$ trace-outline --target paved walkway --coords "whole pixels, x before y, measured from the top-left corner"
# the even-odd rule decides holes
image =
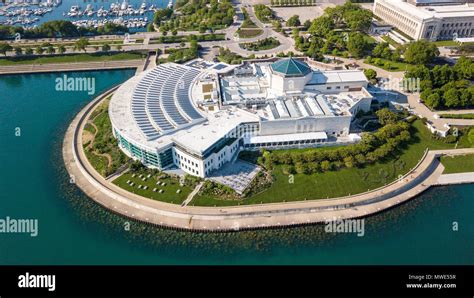
[[[384,187],[366,193],[334,199],[330,199],[246,206],[224,207],[206,207],[182,206],[152,200],[130,193],[107,181],[92,168],[85,156],[82,146],[82,131],[86,121],[96,105],[113,91],[109,91],[88,104],[76,117],[69,126],[64,139],[63,148],[63,155],[67,170],[75,179],[77,186],[83,190],[85,194],[104,207],[127,217],[158,225],[191,230],[219,231],[277,227],[323,222],[334,219],[343,219],[359,217],[377,213],[383,210],[404,202],[423,192],[431,186],[436,184],[444,169],[437,157],[442,154],[459,154],[474,153],[474,149],[465,149],[428,152],[416,168],[400,179]]]
[[[204,184],[204,182],[200,182],[195,188],[188,196],[184,202],[180,205],[183,207],[187,206],[192,200],[194,197],[200,190]]]
[[[474,183],[474,172],[469,172],[467,173],[460,173],[448,174],[444,174],[439,177],[437,182],[436,185],[446,185],[457,184]]]

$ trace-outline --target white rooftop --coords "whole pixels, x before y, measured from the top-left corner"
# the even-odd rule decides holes
[[[255,114],[239,109],[232,110],[224,110],[207,115],[208,122],[204,124],[194,126],[180,131],[173,135],[172,139],[177,144],[183,146],[189,150],[201,155],[206,150],[223,138],[227,136],[232,137],[230,134],[232,130],[242,123],[255,122],[259,122],[259,117]]]
[[[307,83],[310,85],[315,85],[335,83],[354,82],[367,82],[367,79],[363,72],[359,70],[333,70],[329,71],[314,71],[311,80]]]
[[[401,11],[406,14],[410,15],[416,19],[421,20],[433,18],[463,17],[474,17],[474,7],[467,4],[459,5],[442,5],[420,6],[416,6],[406,2],[402,0],[378,0],[377,2],[388,4],[397,10]]]

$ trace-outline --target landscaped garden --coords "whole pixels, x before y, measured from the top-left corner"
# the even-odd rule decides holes
[[[474,86],[471,81],[474,77],[474,63],[472,59],[465,57],[459,58],[454,66],[450,66],[446,64],[442,66],[438,65],[430,68],[424,65],[420,65],[405,74],[405,78],[421,79],[420,86],[421,90],[420,97],[424,104],[430,108],[435,110],[452,109],[464,109],[474,107]]]
[[[204,41],[218,41],[225,40],[225,34],[218,34],[210,33],[212,34],[192,35],[183,35],[161,36],[157,38],[150,39],[150,44],[172,43],[176,43],[187,42],[195,40],[199,42]]]
[[[187,197],[195,187],[197,179],[192,177],[188,177],[182,180],[175,176],[142,167],[136,171],[131,170],[123,174],[113,181],[114,184],[128,191],[141,196],[164,202],[176,204],[181,204]]]
[[[204,33],[209,30],[215,30],[222,29],[232,24],[235,11],[230,0],[213,1],[209,0],[195,1],[179,0],[175,2],[174,9],[158,9],[155,13],[153,22],[160,31],[165,34],[169,32],[180,31],[199,31],[200,33]]]
[[[263,167],[271,167],[273,182],[264,190],[241,200],[231,199],[222,199],[206,194],[200,194],[195,197],[192,202],[195,206],[219,206],[244,205],[332,198],[360,193],[377,188],[396,180],[400,176],[410,171],[420,160],[426,149],[452,149],[456,147],[456,142],[447,143],[442,139],[435,138],[425,126],[421,120],[415,120],[410,126],[409,131],[411,136],[409,140],[401,143],[391,150],[381,159],[373,163],[366,163],[361,166],[352,165],[348,167],[337,162],[321,162],[316,167],[314,162],[310,162],[305,159],[318,154],[330,156],[337,150],[346,150],[347,146],[284,150],[266,151],[258,157],[259,162]],[[303,162],[290,165],[273,162],[270,166],[265,161],[265,157],[275,156],[289,158],[301,158]],[[459,139],[457,147],[470,146],[474,147],[474,138],[472,144],[467,139],[467,134],[462,134]],[[351,160],[347,158],[346,162],[350,164]],[[362,157],[369,158],[369,153]],[[332,169],[322,169],[328,166]]]
[[[108,113],[109,97],[96,108],[89,118],[87,123],[83,132],[83,146],[85,154],[91,164],[98,173],[105,177],[106,177],[115,172],[120,167],[128,162],[129,158],[121,151],[115,138],[112,132],[112,127]]]
[[[240,46],[242,48],[251,51],[258,51],[269,50],[277,47],[281,44],[280,43],[276,38],[271,37],[264,39],[255,42],[249,43],[241,43]]]
[[[263,30],[258,28],[239,28],[237,31],[238,37],[241,38],[251,38],[256,37],[262,34],[263,32]]]

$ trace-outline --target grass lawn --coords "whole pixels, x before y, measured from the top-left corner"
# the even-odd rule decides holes
[[[449,157],[450,156],[445,156],[441,157],[441,162],[444,166],[445,168],[443,174],[457,173],[470,172],[474,172],[474,154],[468,154],[468,155]]]
[[[193,188],[189,186],[180,186],[179,182],[177,178],[162,178],[158,180],[167,184],[164,186],[158,186],[157,183],[159,174],[146,179],[146,181],[142,181],[138,174],[134,178],[132,173],[128,172],[122,175],[113,181],[114,184],[130,192],[152,199],[169,203],[180,204],[185,200]],[[153,188],[164,189],[164,193],[153,192]],[[148,186],[148,190],[139,189],[138,185]],[[134,182],[135,186],[130,186],[127,182],[129,180]],[[181,193],[177,193],[178,189],[180,189]]]
[[[402,62],[396,62],[389,60],[388,60],[381,58],[372,58],[371,64],[367,62],[367,60],[363,61],[366,63],[383,69],[389,71],[393,71],[391,72],[410,70],[410,69],[415,67],[415,65],[410,64]],[[390,64],[390,68],[389,68],[385,66],[385,62],[389,62]],[[377,60],[381,62],[377,64],[376,64],[374,60]]]
[[[59,55],[58,56],[28,57],[10,57],[0,58],[0,66],[16,65],[21,64],[38,64],[61,63],[88,62],[103,61],[131,60],[142,59],[143,55],[139,53],[125,52],[119,53],[88,54]]]
[[[456,144],[448,144],[432,139],[431,133],[419,119],[412,124],[413,142],[398,152],[394,152],[392,159],[367,166],[363,168],[345,168],[338,171],[333,171],[308,175],[302,174],[295,174],[292,182],[287,175],[283,174],[281,165],[275,166],[273,171],[275,182],[265,191],[243,200],[243,201],[227,201],[205,196],[196,196],[192,202],[197,206],[220,206],[237,205],[241,202],[242,205],[290,201],[295,201],[331,198],[355,194],[380,187],[397,179],[399,175],[405,174],[419,162],[426,148],[437,149],[454,148]],[[331,150],[335,147],[324,147],[312,149],[292,149],[292,151],[301,150]],[[277,152],[285,153],[285,149]],[[458,148],[463,147],[458,143]]]
[[[239,29],[237,32],[239,38],[251,38],[256,37],[262,34],[263,32],[263,30],[261,29]]]
[[[439,114],[440,118],[445,118],[462,119],[474,119],[474,113],[467,113],[465,114]]]

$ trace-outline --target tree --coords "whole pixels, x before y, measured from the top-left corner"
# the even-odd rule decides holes
[[[66,52],[66,48],[65,46],[61,44],[62,45],[59,45],[57,50],[59,54],[64,54]]]
[[[397,122],[398,118],[398,116],[387,108],[384,108],[377,111],[376,114],[379,120],[380,124],[384,126],[389,124],[393,124]]]
[[[275,31],[280,32],[282,29],[282,25],[280,21],[279,20],[275,20],[272,22],[272,26],[273,26]]]
[[[301,25],[301,22],[298,15],[294,15],[288,19],[286,23],[287,26],[292,27],[296,27]]]
[[[367,32],[370,27],[373,15],[372,12],[364,9],[358,9],[356,10],[348,11],[344,13],[344,20],[349,28],[354,31],[358,31]]]
[[[107,43],[106,43],[102,45],[102,50],[103,52],[107,52],[110,51],[111,48],[109,44]]]
[[[35,53],[38,55],[40,55],[44,53],[44,48],[38,45],[35,49]]]
[[[0,42],[0,53],[4,55],[5,57],[7,52],[12,50],[13,48],[8,43],[4,42]]]
[[[331,163],[327,160],[325,160],[321,162],[321,170],[325,172],[326,171],[330,171],[332,168]]]
[[[375,70],[371,69],[364,69],[364,73],[368,80],[375,80],[377,77],[377,72]]]
[[[89,42],[87,38],[81,37],[80,39],[75,42],[74,47],[75,50],[81,50],[85,52],[86,52],[86,49],[88,45],[89,47]]]
[[[334,29],[335,25],[334,20],[328,16],[321,16],[321,17],[314,19],[308,31],[312,34],[317,35],[321,37],[325,37]]]
[[[426,64],[430,63],[439,55],[439,51],[437,47],[434,43],[429,42],[425,40],[420,40],[411,43],[408,45],[404,53],[405,61],[412,64]]]
[[[14,47],[14,49],[15,55],[20,56],[18,55],[22,55],[23,51],[21,47]]]
[[[51,45],[46,48],[46,53],[51,55],[52,54],[56,53],[55,52],[55,48]]]
[[[451,88],[445,92],[443,97],[444,101],[446,107],[451,108],[456,107],[460,105],[460,101],[459,94],[456,88]]]
[[[385,50],[385,49],[389,49],[389,43],[385,42],[380,42],[382,43],[378,43],[373,49],[372,52],[372,56],[375,57],[381,58],[382,57]]]
[[[33,53],[33,49],[30,47],[26,47],[25,50],[25,54],[28,55],[32,55]]]
[[[454,71],[457,75],[457,79],[465,79],[470,80],[474,78],[474,71],[473,60],[464,56],[461,56],[456,63],[454,67]]]
[[[367,42],[362,34],[357,32],[358,33],[352,33],[349,38],[347,42],[347,48],[350,53],[355,57],[360,58],[364,53],[367,47]]]
[[[436,109],[440,107],[441,105],[441,98],[439,94],[437,93],[432,93],[426,98],[425,103],[425,104],[434,109]]]

